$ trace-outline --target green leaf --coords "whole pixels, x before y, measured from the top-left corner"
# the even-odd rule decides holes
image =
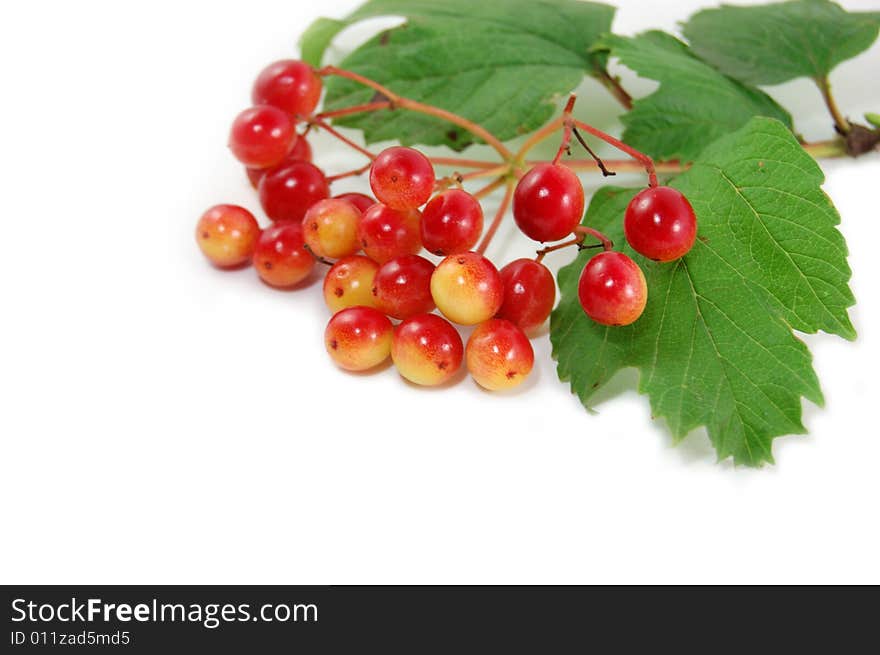
[[[561,301],[551,318],[551,340],[560,378],[571,383],[572,389],[588,407],[592,396],[622,368],[635,367],[641,371],[639,390],[649,395],[653,416],[665,418],[677,442],[697,426],[705,426],[721,460],[731,456],[736,463],[756,466],[773,460],[771,449],[773,437],[806,432],[801,421],[801,397],[821,405],[823,399],[807,347],[791,331],[812,333],[821,330],[852,339],[855,335],[846,310],[854,301],[850,291],[845,242],[836,228],[840,217],[820,187],[824,174],[781,123],[758,117],[743,128],[709,146],[689,170],[670,183],[687,195],[698,216],[698,239],[692,251],[682,259],[665,265],[645,260],[626,246],[621,224],[625,208],[638,189],[604,188],[594,196],[584,222],[606,233],[641,265],[648,281],[649,297],[644,315],[631,326],[620,328],[599,326],[584,315],[576,296],[580,271],[593,253],[586,251],[558,273]]]
[[[600,35],[610,29],[614,9],[608,5],[570,0],[497,0],[477,2],[470,0],[371,0],[342,22],[347,25],[373,16],[404,16],[406,23],[374,37],[349,55],[339,66],[364,75],[405,96],[455,112],[486,127],[503,141],[534,130],[552,116],[557,98],[577,87],[586,73],[601,65],[601,57],[589,51]],[[336,123],[362,129],[368,142],[396,139],[405,144],[447,145],[460,151],[474,140],[469,134],[438,119],[403,111],[348,116]],[[329,78],[325,106],[331,109],[369,102],[375,93],[347,79]],[[301,43],[313,58],[321,54],[328,43],[329,26],[318,26]]]
[[[348,26],[348,22],[327,18],[317,18],[300,37],[299,43],[302,59],[315,67],[320,66],[323,55],[333,38],[343,29]]]
[[[658,90],[646,97],[634,101],[632,110],[621,118],[626,128],[623,138],[626,143],[658,159],[679,159],[690,161],[716,139],[741,127],[756,115],[778,119],[791,128],[791,116],[763,92],[725,76],[695,56],[685,44],[665,32],[649,31],[634,37],[607,36],[599,47],[610,48],[613,55],[640,75],[661,82]]]
[[[880,12],[847,12],[838,5],[826,0],[800,0],[791,2],[746,7],[724,6],[697,12],[683,27],[683,33],[696,53],[724,73],[747,83],[771,85],[801,77],[824,78],[840,63],[866,50],[877,38],[880,27]]]

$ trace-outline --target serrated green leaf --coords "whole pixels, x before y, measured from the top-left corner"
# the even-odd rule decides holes
[[[345,25],[373,16],[404,16],[407,23],[376,36],[349,55],[339,66],[370,77],[402,95],[455,112],[484,126],[503,141],[534,130],[552,116],[557,98],[575,88],[602,58],[589,51],[600,35],[609,30],[614,11],[609,5],[571,0],[497,0],[474,2],[467,0],[371,0],[346,19]],[[473,141],[471,135],[442,121],[405,111],[344,117],[338,124],[362,129],[368,142],[394,139],[406,144],[447,145],[460,151]],[[330,109],[369,102],[375,93],[346,79],[328,79],[325,106]],[[302,46],[312,53],[323,52],[325,31],[319,30],[319,38],[305,40]]]
[[[649,31],[635,37],[607,36],[599,47],[608,48],[625,65],[642,76],[661,82],[658,90],[646,97],[634,101],[632,110],[621,118],[626,128],[623,137],[625,142],[655,158],[691,160],[716,139],[741,127],[755,116],[764,116],[776,119],[791,127],[791,116],[766,94],[725,76],[695,56],[685,44],[665,32]]]
[[[727,75],[751,84],[774,85],[799,77],[824,78],[840,63],[864,51],[876,40],[880,26],[880,12],[847,12],[835,3],[824,0],[799,0],[788,2],[746,7],[726,6],[697,12],[683,27],[683,33],[697,54]]]
[[[840,218],[820,187],[824,175],[781,123],[758,117],[743,128],[711,145],[692,167],[670,184],[687,195],[698,215],[698,239],[690,254],[677,262],[661,264],[645,260],[626,246],[621,221],[627,204],[638,189],[605,188],[594,196],[583,222],[606,233],[641,265],[648,281],[649,299],[644,315],[630,327],[602,327],[585,316],[577,299],[577,282],[583,266],[593,253],[584,251],[558,274],[562,298],[551,319],[551,340],[560,378],[570,382],[573,390],[587,406],[593,394],[623,368],[636,367],[641,371],[639,390],[649,395],[653,415],[665,418],[676,441],[698,426],[705,426],[721,460],[732,456],[735,462],[754,466],[773,461],[771,445],[776,436],[802,433],[801,397],[821,405],[822,396],[807,347],[791,331],[813,332],[821,330],[851,338],[855,335],[846,310],[854,301],[848,286],[849,273],[844,240],[835,227]]]

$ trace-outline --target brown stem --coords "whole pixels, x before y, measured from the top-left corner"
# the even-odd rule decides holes
[[[596,155],[577,130],[573,128],[572,132],[579,142],[582,147],[588,152],[602,173],[604,177],[612,176],[616,175],[616,173],[608,169],[602,159]]]
[[[493,220],[488,229],[485,233],[481,242],[476,252],[480,254],[484,254],[494,236],[497,231],[511,201],[515,186],[513,180],[507,180],[505,194],[497,211]]]
[[[619,78],[611,76],[606,69],[602,68],[596,67],[595,72],[595,76],[598,80],[614,97],[627,111],[631,110],[633,106],[632,98],[623,88],[620,83]]]
[[[828,110],[834,122],[835,129],[839,134],[844,135],[848,134],[851,128],[849,123],[840,111],[832,94],[829,81],[826,75],[814,80],[818,87]]]

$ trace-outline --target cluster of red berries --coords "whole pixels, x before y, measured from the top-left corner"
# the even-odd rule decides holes
[[[291,60],[271,64],[259,76],[253,88],[254,106],[241,113],[232,124],[229,145],[234,155],[242,162],[272,225],[262,231],[253,215],[241,206],[215,205],[200,218],[195,236],[205,256],[223,269],[252,262],[261,279],[271,286],[289,288],[304,282],[319,261],[329,265],[323,284],[324,301],[333,314],[325,331],[326,350],[343,369],[360,371],[375,367],[390,357],[403,377],[420,385],[439,385],[453,378],[464,363],[478,384],[493,391],[519,385],[532,370],[534,355],[527,334],[545,323],[554,305],[556,288],[551,272],[537,259],[519,259],[498,270],[484,255],[473,250],[483,230],[483,212],[478,200],[464,190],[437,183],[432,163],[422,153],[407,147],[390,147],[374,158],[369,169],[370,187],[377,200],[357,192],[331,197],[327,176],[312,162],[311,147],[296,127],[316,110],[322,90],[321,78],[305,63]],[[560,164],[540,164],[524,175],[515,189],[513,213],[520,230],[537,241],[558,241],[575,232],[584,211],[584,192],[576,175]],[[688,200],[668,187],[652,187],[637,195],[626,211],[626,237],[636,251],[665,262],[683,255],[693,243],[696,225]],[[609,250],[592,258],[583,271],[578,292],[586,314],[602,324],[629,324],[641,315],[647,296],[645,278],[638,266],[627,255]],[[454,324],[475,326],[465,346]],[[443,259],[436,264],[419,254],[423,248]]]
[[[559,241],[577,230],[584,212],[585,201],[583,189],[578,178],[571,170],[560,164],[537,164],[519,180],[514,196],[513,215],[522,233],[537,241]],[[665,186],[652,186],[638,193],[630,202],[624,215],[624,230],[627,241],[634,250],[653,261],[667,262],[680,258],[690,250],[695,240],[697,228],[695,213],[685,196],[675,189]],[[623,253],[608,249],[588,260],[581,274],[578,290],[580,303],[586,314],[600,324],[618,326],[631,324],[641,316],[647,301],[647,285],[643,272],[633,259]]]

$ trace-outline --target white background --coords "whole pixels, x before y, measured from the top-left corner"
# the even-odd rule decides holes
[[[293,55],[297,36],[318,15],[343,16],[356,2],[86,2],[4,3],[0,12],[2,279],[0,286],[0,583],[325,583],[880,582],[878,379],[880,318],[877,191],[880,157],[827,163],[827,190],[841,211],[854,273],[856,344],[823,335],[807,337],[827,399],[825,409],[804,404],[809,435],[775,441],[776,466],[754,471],[718,464],[702,430],[674,449],[663,423],[650,420],[648,402],[633,391],[634,376],[627,375],[591,416],[555,377],[546,334],[535,340],[537,369],[524,390],[506,396],[481,392],[468,377],[446,390],[425,390],[404,384],[392,368],[370,376],[350,376],[334,368],[321,346],[326,315],[318,285],[300,292],[276,292],[259,283],[251,269],[222,274],[200,258],[191,233],[202,210],[218,202],[241,203],[258,213],[259,204],[225,145],[229,121],[247,103],[251,80],[265,63]],[[865,110],[880,111],[876,47],[837,70],[832,79],[841,105],[854,118]],[[624,34],[652,27],[672,29],[701,3],[621,3],[614,28]],[[795,114],[799,129],[813,140],[830,136],[829,122],[813,87],[800,80],[771,90]],[[580,91],[580,115],[613,130],[614,102],[590,81]],[[533,246],[507,228],[489,251],[499,264],[531,251]],[[332,172],[360,161],[320,138],[318,161]],[[642,95],[653,87],[621,68],[625,83]],[[556,268],[571,256],[559,252],[547,260]],[[356,31],[341,39],[347,48],[363,37]],[[872,3],[849,1],[846,7],[868,9]]]

